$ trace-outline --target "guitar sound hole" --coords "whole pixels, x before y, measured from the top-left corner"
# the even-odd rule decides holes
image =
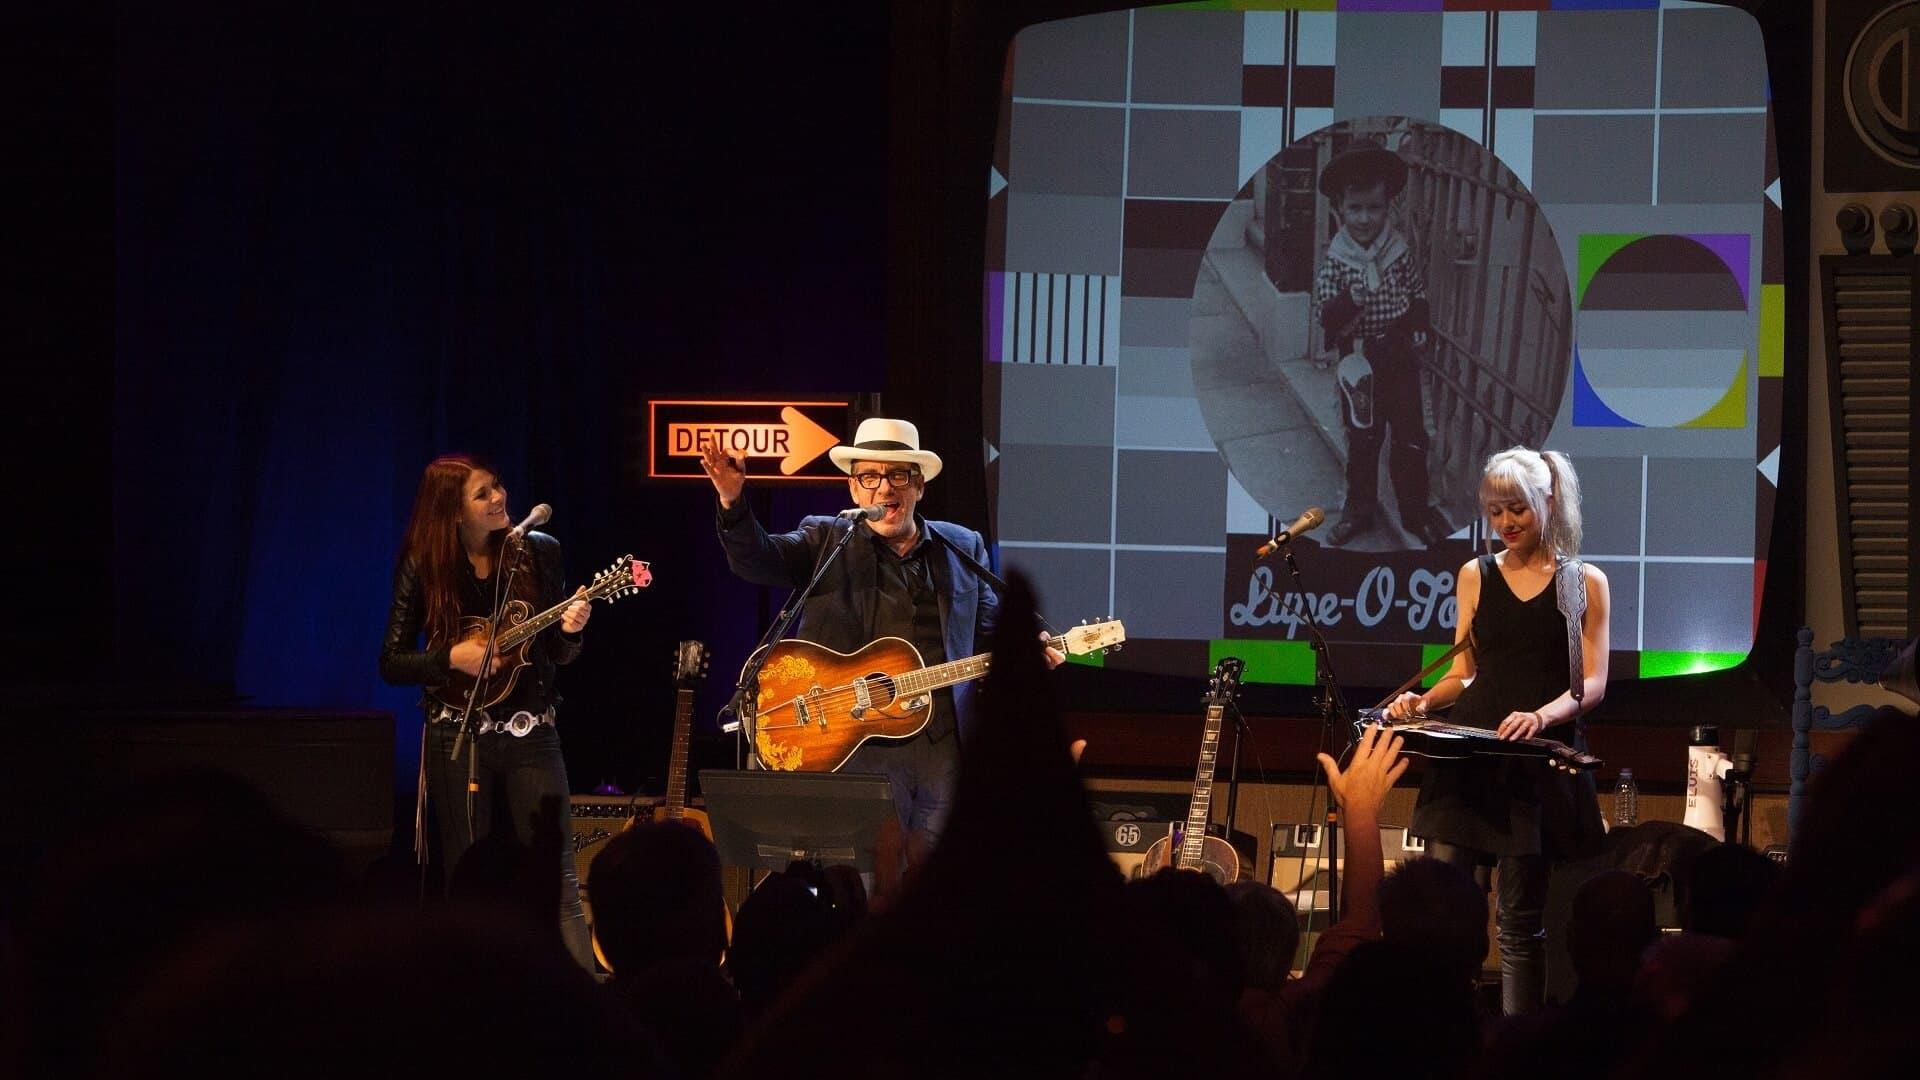
[[[863,680],[867,686],[873,708],[885,708],[892,704],[898,696],[896,688],[890,675],[885,672],[870,672]]]

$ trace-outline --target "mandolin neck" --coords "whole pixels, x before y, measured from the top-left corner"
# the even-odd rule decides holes
[[[497,652],[505,652],[518,646],[561,620],[567,607],[576,599],[585,599],[575,597],[564,600],[553,607],[531,617],[503,632],[496,643]]]

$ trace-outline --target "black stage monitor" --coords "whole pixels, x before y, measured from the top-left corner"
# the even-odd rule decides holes
[[[783,871],[794,860],[807,860],[823,866],[848,864],[865,873],[873,870],[873,851],[881,826],[896,815],[890,784],[886,775],[857,773],[815,773],[708,769],[698,774],[717,849],[723,864]]]

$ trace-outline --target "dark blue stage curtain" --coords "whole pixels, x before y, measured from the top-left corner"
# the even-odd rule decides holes
[[[880,382],[886,19],[877,3],[758,24],[720,9],[574,14],[531,9],[479,19],[451,4],[366,11],[314,4],[301,16],[166,9],[126,16],[118,37],[113,508],[116,678],[149,697],[235,694],[256,703],[395,710],[403,771],[411,770],[415,692],[381,686],[375,666],[396,549],[422,464],[440,451],[468,449],[498,461],[517,512],[547,500],[575,580],[628,551],[657,563],[661,582],[647,595],[598,612],[588,658],[566,685],[576,786],[613,776],[632,787],[665,751],[668,657],[676,638],[714,638],[720,664],[736,664],[756,633],[757,593],[728,579],[712,535],[710,490],[645,483],[635,435],[647,396],[877,388]],[[778,498],[770,516],[783,524],[813,501],[842,506],[832,491]]]

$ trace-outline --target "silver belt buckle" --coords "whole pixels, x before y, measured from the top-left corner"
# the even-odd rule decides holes
[[[514,713],[501,727],[516,738],[524,737],[532,731],[538,722],[538,717],[526,710],[521,710]]]

